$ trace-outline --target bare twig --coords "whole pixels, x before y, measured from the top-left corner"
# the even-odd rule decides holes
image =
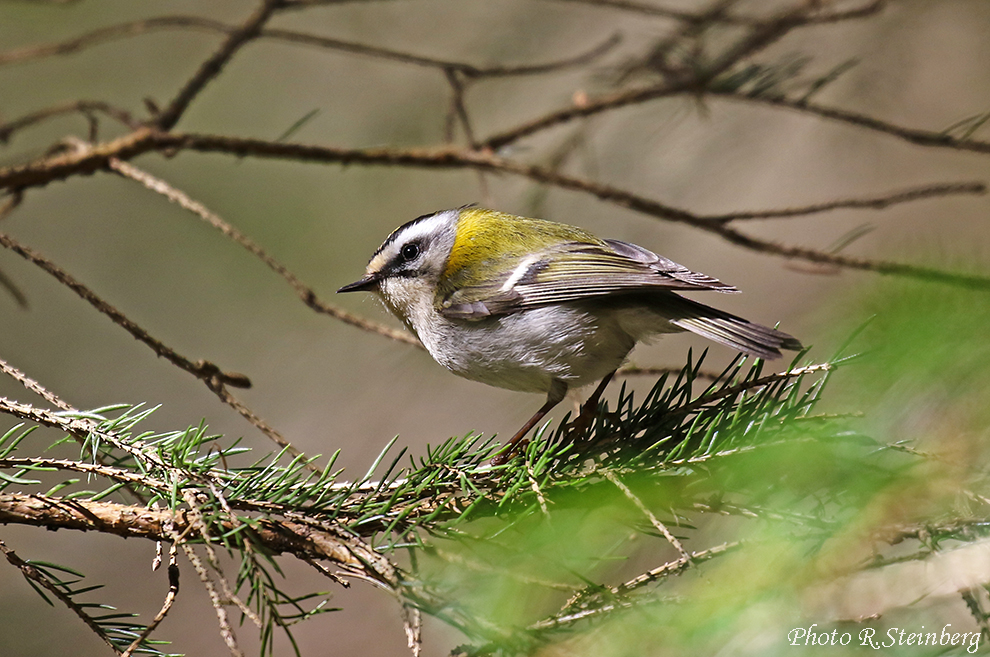
[[[155,338],[89,289],[52,262],[5,234],[0,232],[0,245],[11,250],[40,267],[91,305],[127,331],[134,337],[151,348],[156,354],[200,379],[223,401],[279,445],[287,448],[295,455],[300,454],[282,435],[244,405],[226,390],[227,386],[250,388],[250,381],[244,374],[224,372],[212,362],[204,360],[191,361]]]
[[[613,49],[621,41],[617,35],[613,35],[591,49],[574,56],[543,63],[523,65],[493,65],[485,66],[456,61],[426,57],[364,44],[286,30],[268,28],[262,30],[260,36],[279,40],[335,50],[386,60],[445,71],[452,70],[470,79],[495,78],[536,75],[554,72],[590,63]]]
[[[263,629],[263,623],[256,613],[247,606],[236,594],[230,584],[217,557],[212,544],[214,540],[204,518],[198,503],[196,493],[191,489],[187,488],[182,491],[182,496],[188,507],[187,516],[190,526],[203,541],[203,545],[212,569],[215,573],[222,589],[225,601],[236,606],[259,629]],[[235,531],[243,529],[243,524],[237,517],[216,488],[211,485],[211,491],[220,502],[226,514],[226,523]],[[251,554],[253,550],[249,533],[244,533],[243,549],[246,554]]]
[[[645,367],[627,366],[620,369],[616,372],[615,376],[619,377],[638,376],[650,376],[679,375],[683,368],[675,367]],[[721,377],[721,373],[710,371],[701,370],[695,374],[695,378],[700,379],[716,380]]]
[[[170,610],[179,591],[179,567],[173,562],[167,568],[169,588],[162,607],[152,620],[141,633],[128,647],[121,655],[121,657],[130,657],[151,634],[164,619]]]
[[[110,304],[101,298],[54,263],[35,251],[21,244],[5,233],[0,233],[0,246],[9,249],[26,260],[38,266],[118,325],[122,327],[136,339],[149,347],[160,357],[164,358],[178,367],[207,382],[214,380],[219,383],[236,387],[250,387],[250,381],[242,374],[224,372],[216,365],[208,361],[191,361],[156,339]]]
[[[273,271],[284,279],[295,291],[301,300],[312,309],[369,332],[375,333],[394,340],[421,347],[421,343],[407,332],[395,330],[364,319],[336,306],[320,300],[313,289],[303,283],[283,265],[270,255],[259,245],[206,207],[183,192],[164,181],[126,162],[112,158],[107,165],[113,170],[140,183],[149,189],[164,196],[181,207],[195,214],[233,241],[241,246],[259,259]]]
[[[620,41],[616,34],[588,50],[573,56],[545,63],[518,65],[494,65],[488,66],[421,56],[410,53],[349,41],[278,28],[261,28],[256,37],[338,51],[440,70],[453,69],[470,78],[508,77],[544,74],[590,63],[613,49]],[[0,66],[36,60],[56,55],[66,55],[112,40],[145,34],[162,29],[188,29],[230,35],[240,28],[219,21],[197,16],[161,16],[104,27],[61,42],[30,46],[0,53]]]
[[[990,278],[976,274],[966,274],[919,266],[886,261],[872,260],[819,251],[805,247],[787,245],[756,238],[725,226],[720,226],[715,232],[730,242],[758,252],[794,259],[887,275],[894,275],[978,290],[990,290]]]
[[[21,558],[0,539],[0,552],[3,552],[8,562],[20,570],[24,577],[38,584],[50,592],[71,610],[98,636],[113,650],[114,654],[121,655],[120,651],[107,634],[85,610],[60,588],[54,584],[48,576]]]
[[[616,586],[608,587],[603,591],[601,588],[587,589],[580,591],[565,604],[560,614],[541,623],[552,628],[578,606],[595,608],[606,600],[622,599],[643,586],[679,573],[693,564],[697,564],[707,561],[741,547],[744,543],[737,541],[719,545],[703,550],[691,552],[689,561],[679,558],[652,569]]]
[[[221,636],[232,657],[244,657],[244,653],[240,648],[228,617],[227,612],[208,571],[202,563],[192,546],[182,541],[181,547],[207,592],[216,615]]]
[[[651,85],[628,90],[613,92],[596,97],[588,98],[584,102],[554,111],[485,138],[480,143],[481,148],[497,151],[523,138],[572,121],[576,119],[588,117],[608,111],[661,98],[674,96],[690,90],[690,85],[683,83],[664,83],[656,85]]]
[[[742,546],[742,542],[731,542],[712,547],[704,550],[692,552],[690,556],[690,561],[686,562],[682,559],[671,561],[638,576],[611,589],[610,594],[614,596],[620,596],[644,585],[682,571],[692,563],[699,563],[724,554]]]
[[[445,76],[452,90],[451,101],[451,107],[447,122],[447,141],[453,141],[454,133],[453,127],[455,117],[462,127],[467,141],[472,150],[477,149],[477,143],[466,108],[464,100],[465,86],[458,71],[452,68],[444,70]]]
[[[768,375],[732,386],[725,387],[707,395],[700,397],[694,401],[670,411],[670,415],[677,416],[691,413],[707,405],[719,400],[734,396],[745,391],[816,372],[826,372],[832,370],[833,366],[828,363],[822,363],[792,369],[787,371]]]
[[[554,0],[558,2],[567,2],[623,11],[649,16],[671,19],[691,24],[708,23],[722,23],[732,25],[752,25],[764,23],[768,18],[757,16],[725,13],[714,17],[701,13],[693,13],[631,0]],[[852,19],[868,17],[877,13],[886,5],[886,0],[874,0],[859,7],[840,11],[823,11],[812,6],[806,12],[802,24],[809,25],[836,22]]]
[[[28,299],[12,279],[0,269],[0,288],[6,289],[9,294],[13,297],[18,306],[24,309],[28,308]],[[23,193],[19,191],[13,191],[0,207],[0,223],[19,206],[23,199]]]
[[[956,138],[944,131],[931,131],[905,127],[864,114],[808,102],[803,102],[778,96],[753,96],[733,91],[708,90],[706,94],[718,98],[759,104],[788,109],[809,114],[893,136],[918,146],[952,149],[986,154],[990,152],[990,142],[966,138]]]
[[[163,130],[169,130],[177,123],[188,106],[204,87],[214,78],[241,47],[258,36],[263,26],[280,5],[282,0],[262,0],[261,5],[238,29],[230,33],[218,50],[202,64],[194,76],[190,79],[169,104],[154,120],[154,125]]]
[[[691,557],[680,542],[669,530],[635,494],[624,484],[613,471],[607,469],[602,471],[603,476],[611,482],[648,518],[650,522],[678,552],[682,556],[680,560],[686,563],[690,562]]]
[[[93,101],[81,100],[39,110],[0,125],[0,142],[7,142],[14,132],[49,119],[67,114],[78,113],[88,114],[94,112],[101,112],[132,129],[138,128],[139,124],[129,112],[101,101]]]
[[[957,195],[984,195],[988,189],[985,183],[975,182],[945,183],[921,186],[889,193],[873,197],[843,199],[793,208],[746,212],[734,212],[721,215],[701,215],[701,219],[717,223],[726,223],[739,220],[793,218],[828,212],[841,209],[859,209],[882,210],[895,205],[925,199]]]
[[[57,408],[68,411],[74,410],[71,406],[46,389],[39,383],[28,376],[2,359],[0,359],[0,372],[8,375],[23,385],[26,389],[40,396]]]

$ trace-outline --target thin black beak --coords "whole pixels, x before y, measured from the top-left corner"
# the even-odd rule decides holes
[[[367,275],[355,282],[343,286],[337,290],[337,293],[351,292],[356,291],[367,291],[379,284],[380,277],[373,275]]]

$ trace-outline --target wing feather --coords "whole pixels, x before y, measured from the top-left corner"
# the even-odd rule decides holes
[[[580,242],[564,242],[525,256],[509,271],[484,283],[464,286],[439,300],[439,312],[450,318],[475,319],[515,312],[520,310],[590,298],[654,290],[713,290],[721,292],[739,292],[736,288],[711,277],[691,270],[639,246],[616,240],[605,240],[599,244]]]

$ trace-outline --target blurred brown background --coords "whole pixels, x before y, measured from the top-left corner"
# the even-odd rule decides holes
[[[238,395],[307,454],[342,451],[339,463],[359,477],[393,435],[414,455],[452,435],[512,432],[543,402],[539,397],[490,388],[451,376],[420,351],[316,315],[259,262],[189,214],[131,181],[102,173],[33,191],[0,228],[44,253],[178,352],[250,375],[255,387]],[[864,130],[760,106],[679,97],[624,109],[517,144],[523,158],[547,153],[579,129],[587,138],[570,165],[576,171],[700,213],[776,208],[882,193],[924,183],[990,179],[985,155],[918,147]],[[484,200],[475,172],[288,163],[183,153],[170,160],[151,154],[134,162],[182,189],[249,235],[323,296],[367,317],[397,325],[368,294],[333,299],[334,289],[359,277],[370,254],[395,226],[422,213]],[[574,93],[607,91],[618,65],[673,28],[670,21],[564,2],[497,0],[433,0],[344,4],[281,15],[273,25],[472,63],[537,63],[577,54],[619,32],[624,40],[617,50],[590,68],[536,77],[492,81],[470,90],[467,100],[477,133],[484,135],[571,102]],[[262,40],[247,47],[199,97],[178,127],[184,130],[274,139],[311,110],[320,110],[291,140],[344,146],[433,145],[441,141],[449,89],[437,70]],[[797,31],[762,56],[810,55],[809,72],[820,74],[853,57],[860,63],[817,99],[907,126],[939,130],[990,107],[990,5],[982,0],[893,2],[878,18]],[[158,358],[45,274],[7,252],[0,252],[0,267],[31,300],[27,311],[0,293],[0,355],[80,409],[120,402],[162,404],[147,426],[159,430],[178,429],[205,419],[213,430],[267,452],[272,445],[191,377]],[[791,331],[824,358],[836,344],[828,328],[849,289],[871,281],[871,274],[810,275],[694,230],[640,216],[571,191],[543,191],[521,179],[488,175],[491,203],[500,210],[572,223],[606,236],[632,241],[742,288],[745,294],[717,299],[728,310]],[[166,102],[219,42],[218,35],[171,29],[107,43],[74,54],[0,68],[0,118],[7,120],[39,108],[77,99],[107,100],[141,114],[144,97]],[[884,212],[848,211],[747,225],[760,236],[822,249],[864,223],[876,229],[847,250],[853,254],[929,264],[987,261],[987,198],[957,197],[901,205]],[[0,537],[24,557],[65,563],[108,587],[96,595],[126,611],[154,614],[167,587],[163,573],[150,574],[153,544],[6,525]],[[167,14],[197,14],[236,24],[254,8],[250,2],[135,2],[91,0],[61,6],[29,2],[0,2],[0,51],[60,40],[116,22]],[[107,648],[64,608],[46,606],[12,566],[0,565],[0,656],[106,655]],[[333,601],[344,609],[298,627],[303,655],[407,655],[396,605],[388,596],[359,583]],[[184,592],[158,634],[189,655],[225,655],[210,606],[189,573]],[[74,115],[19,133],[0,150],[0,166],[24,161],[66,134],[86,135],[84,120]],[[676,336],[633,352],[635,364],[682,366],[687,349],[707,347],[700,338]],[[427,625],[427,650],[446,653],[460,638],[433,622]],[[299,592],[314,587],[312,571],[284,563]],[[36,404],[15,382],[0,378],[0,394]],[[732,354],[716,346],[710,364],[726,363]],[[249,654],[255,643],[246,625],[239,635]],[[763,10],[771,3],[752,2],[739,9]],[[691,9],[701,4],[684,1],[665,5]]]

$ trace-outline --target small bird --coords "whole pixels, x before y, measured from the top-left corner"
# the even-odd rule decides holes
[[[642,247],[618,240],[602,239],[578,227],[473,207],[463,207],[421,216],[395,229],[373,255],[363,277],[337,292],[372,291],[416,335],[437,362],[459,376],[515,391],[546,393],[546,403],[509,441],[495,462],[505,462],[521,439],[572,389],[602,380],[574,423],[589,422],[610,379],[637,343],[658,334],[689,331],[744,353],[768,359],[781,357],[780,349],[801,350],[801,344],[795,337],[677,295],[676,291],[738,292],[737,288],[688,269]]]

